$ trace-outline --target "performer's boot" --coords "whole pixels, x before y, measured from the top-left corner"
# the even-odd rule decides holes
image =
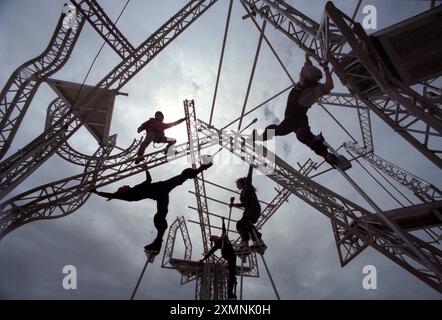
[[[157,238],[150,244],[145,246],[144,249],[147,251],[156,252],[160,252],[162,244],[162,240]]]

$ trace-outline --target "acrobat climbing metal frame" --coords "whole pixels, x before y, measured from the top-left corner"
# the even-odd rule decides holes
[[[314,52],[313,57],[318,61],[328,60],[333,66],[335,72],[346,87],[372,111],[376,113],[381,119],[437,166],[442,169],[441,150],[433,150],[429,146],[431,140],[440,138],[442,131],[441,111],[440,106],[395,79],[385,65],[360,24],[356,22],[334,6],[331,1],[326,4],[324,15],[320,24],[313,20],[283,1],[273,0],[241,0],[250,10],[264,19],[306,52]],[[426,129],[415,129],[421,127],[419,123]]]

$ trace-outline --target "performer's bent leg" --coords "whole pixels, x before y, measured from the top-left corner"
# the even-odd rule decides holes
[[[157,240],[162,240],[164,234],[167,229],[168,226],[166,218],[168,212],[168,208],[169,200],[168,194],[161,196],[157,201],[157,212],[154,217],[154,224],[157,230]]]
[[[167,143],[165,150],[166,155],[167,154],[169,149],[174,145],[177,143],[176,139],[164,136],[157,142]]]
[[[250,222],[247,216],[243,216],[240,220],[237,221],[236,228],[242,240],[246,242],[250,240]]]
[[[140,146],[137,152],[137,158],[135,161],[135,163],[139,163],[141,160],[141,156],[143,156],[147,147],[148,147],[151,142],[155,139],[156,133],[152,132],[147,132],[145,137]]]
[[[228,298],[233,299],[231,298],[236,298],[236,294],[234,289],[236,281],[236,256],[232,256],[227,260],[228,262]]]
[[[151,252],[156,252],[158,253],[161,249],[162,242],[163,240],[163,236],[167,228],[167,222],[166,218],[168,211],[168,206],[169,200],[167,192],[166,194],[161,196],[157,198],[157,212],[154,217],[154,224],[157,230],[157,236],[155,240],[150,244],[144,247],[145,250]]]
[[[293,131],[288,121],[284,120],[278,125],[274,124],[273,124],[266,127],[262,136],[262,140],[265,141],[271,138],[271,136],[269,136],[269,132],[266,130],[274,130],[274,136],[284,136],[292,132]]]
[[[317,154],[323,157],[326,157],[329,152],[327,146],[324,144],[322,136],[316,136],[311,132],[310,128],[307,123],[307,125],[300,127],[296,130],[296,135],[299,141],[308,146]]]
[[[188,168],[184,169],[180,174],[167,180],[162,183],[164,183],[166,187],[165,189],[169,192],[179,185],[183,184],[186,180],[195,178],[198,174],[210,167],[213,164],[209,164],[205,165],[201,165],[198,169]]]

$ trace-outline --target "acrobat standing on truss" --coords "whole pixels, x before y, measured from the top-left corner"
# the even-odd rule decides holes
[[[308,109],[323,95],[330,93],[334,86],[332,76],[326,62],[322,64],[325,74],[326,79],[323,85],[319,81],[322,77],[322,73],[317,67],[313,66],[310,55],[306,53],[304,67],[301,69],[299,82],[292,89],[289,94],[285,111],[284,119],[279,125],[273,124],[267,126],[262,136],[256,138],[257,141],[261,140],[264,141],[270,138],[267,130],[273,129],[275,136],[284,136],[294,132],[298,140],[312,149],[317,154],[324,158],[326,162],[333,166],[338,166],[345,170],[349,164],[347,160],[341,156],[339,158],[328,151],[327,145],[321,133],[315,136],[311,131],[308,120],[307,113]]]
[[[212,166],[214,164],[210,162],[210,163],[200,165],[198,169],[188,168],[184,169],[182,173],[167,180],[153,183],[149,171],[146,169],[146,181],[132,187],[125,185],[121,187],[114,193],[100,192],[95,189],[91,190],[91,192],[103,197],[108,198],[108,201],[114,199],[129,201],[137,201],[145,199],[152,199],[157,201],[157,212],[154,217],[154,224],[157,230],[157,237],[152,243],[144,247],[146,251],[155,252],[160,252],[163,236],[168,226],[167,223],[166,216],[168,212],[169,194],[174,188],[184,183],[186,180],[195,178],[198,174]]]
[[[151,118],[143,123],[138,127],[137,132],[140,133],[143,131],[146,131],[146,135],[144,140],[140,145],[135,162],[137,165],[143,158],[144,152],[151,142],[160,143],[167,143],[164,153],[165,151],[166,155],[170,147],[176,143],[176,140],[165,136],[164,131],[183,122],[187,118],[182,118],[174,122],[170,123],[163,123],[164,117],[163,112],[157,111],[154,118]]]
[[[213,242],[213,246],[200,262],[202,262],[207,259],[219,249],[221,249],[221,254],[223,258],[227,261],[228,273],[228,292],[227,292],[229,300],[236,300],[235,286],[236,282],[236,254],[234,249],[228,237],[226,230],[224,218],[222,220],[222,235],[220,236],[212,235],[210,238],[211,242]]]
[[[258,200],[255,187],[252,184],[252,179],[253,165],[250,165],[247,177],[243,177],[236,180],[237,188],[241,190],[240,197],[240,203],[232,203],[228,205],[231,207],[244,208],[243,216],[237,223],[236,228],[241,237],[241,242],[239,248],[240,251],[245,251],[249,250],[248,243],[251,237],[254,242],[253,246],[261,247],[265,245],[261,238],[261,234],[255,230],[257,236],[255,237],[253,230],[254,226],[261,214],[261,207]]]

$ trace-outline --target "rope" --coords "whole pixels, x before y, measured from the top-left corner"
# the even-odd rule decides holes
[[[290,86],[282,90],[273,96],[263,102],[257,106],[245,113],[244,114],[243,116],[245,116],[255,111],[265,105],[272,100],[276,98],[285,92],[293,87],[293,85],[290,85]],[[241,119],[241,117],[238,117],[237,119],[224,126],[224,127],[220,129],[223,130],[235,123]]]
[[[97,59],[104,47],[106,43],[106,41],[103,41],[103,43],[94,58],[87,72],[86,76],[85,76],[81,85],[76,96],[75,97],[73,102],[72,105],[75,105],[83,87]],[[127,0],[119,15],[116,20],[114,24],[116,25],[126,8],[130,0]]]
[[[359,165],[374,181],[385,191],[401,206],[404,207],[406,206],[396,198],[383,184],[374,177],[372,173],[370,173],[368,169],[364,167],[360,161],[358,160],[355,161],[359,164]],[[347,150],[346,150],[349,155],[352,156],[354,156]]]
[[[213,124],[212,123],[212,119],[215,105],[218,88],[221,70],[222,65],[224,56],[224,54],[226,43],[230,21],[233,0],[230,0],[229,5],[227,18],[225,28],[222,47],[220,60],[219,63],[216,82],[214,94],[212,104],[210,116],[209,125]]]
[[[247,103],[250,91],[252,82],[253,82],[254,75],[256,68],[257,62],[259,55],[263,38],[265,30],[266,24],[266,20],[263,21],[263,26],[261,30],[261,33],[259,38],[257,47],[250,77],[243,106],[238,126],[238,131],[240,131],[241,127],[242,121]]]
[[[357,143],[357,141],[350,133],[330,112],[322,104],[318,103],[319,107],[320,105],[324,111],[332,118],[345,133],[352,139],[354,143]]]

